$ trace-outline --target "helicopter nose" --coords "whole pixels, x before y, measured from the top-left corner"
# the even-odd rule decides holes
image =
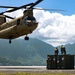
[[[32,26],[32,23],[30,22],[28,22],[27,26],[30,27]]]

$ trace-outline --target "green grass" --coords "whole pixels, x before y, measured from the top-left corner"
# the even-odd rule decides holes
[[[54,74],[50,73],[52,74],[48,73],[50,74],[44,73],[28,73],[24,72],[12,73],[8,74],[10,73],[6,73],[0,72],[0,75],[75,75],[75,74],[61,74],[63,73]]]

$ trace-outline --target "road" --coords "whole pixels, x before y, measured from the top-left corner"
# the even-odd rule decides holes
[[[0,72],[11,73],[22,72],[35,73],[70,73],[75,74],[75,69],[67,70],[48,70],[47,71],[46,66],[0,66]]]

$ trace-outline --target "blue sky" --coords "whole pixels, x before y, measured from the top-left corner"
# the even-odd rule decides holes
[[[73,0],[43,0],[40,4],[36,5],[39,7],[53,9],[57,9],[66,10],[66,12],[59,12],[65,15],[71,15],[75,13],[75,7],[74,9],[75,5],[75,1]],[[8,0],[10,1],[6,0],[2,1],[4,0],[0,0],[0,5],[4,5],[13,6],[20,6],[31,2],[35,2],[37,0],[19,0],[18,1],[12,0]],[[1,9],[0,9],[1,12],[3,10]],[[5,8],[5,10],[6,10],[6,9]]]
[[[70,44],[75,43],[75,7],[74,9],[75,5],[75,1],[73,0],[43,0],[41,3],[34,7],[39,7],[47,9],[54,9],[65,10],[67,11],[62,11],[58,12],[60,11],[56,11],[40,10],[34,10],[34,17],[36,18],[37,22],[39,22],[37,29],[30,35],[27,35],[30,37],[37,38],[44,41],[45,42],[46,42],[54,46],[62,45],[63,43],[63,45],[66,44]],[[30,2],[35,2],[38,0],[17,0],[19,1],[15,0],[17,1],[13,0],[8,0],[10,1],[4,0],[5,1],[0,0],[0,4],[1,6],[3,5],[8,6],[6,5],[11,6],[21,6],[25,4],[32,3]],[[24,13],[23,12],[22,10],[19,10],[10,14],[8,14],[8,15],[16,17],[20,16]],[[6,10],[8,9],[0,9],[0,12]]]

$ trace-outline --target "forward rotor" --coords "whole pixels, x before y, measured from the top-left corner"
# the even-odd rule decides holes
[[[31,6],[27,9],[33,9],[33,7],[40,3],[40,2],[44,0],[39,0],[34,3],[30,3],[19,7],[7,6],[0,6],[0,8],[13,8],[13,9],[5,11],[0,13],[0,15],[3,15],[8,18],[13,19],[15,18],[5,15],[4,14],[4,13],[11,12],[18,10],[22,8],[25,8],[25,10],[27,6]]]
[[[13,19],[15,18],[5,15],[4,14],[4,13],[11,12],[18,10],[23,8],[27,10],[24,11],[36,9],[37,10],[44,10],[57,11],[66,11],[64,10],[51,9],[47,9],[35,8],[33,7],[35,6],[44,0],[38,0],[34,3],[30,3],[19,7],[9,6],[0,6],[0,8],[13,8],[11,9],[0,13],[0,15],[3,15],[8,18]],[[26,7],[29,6],[28,8]]]

